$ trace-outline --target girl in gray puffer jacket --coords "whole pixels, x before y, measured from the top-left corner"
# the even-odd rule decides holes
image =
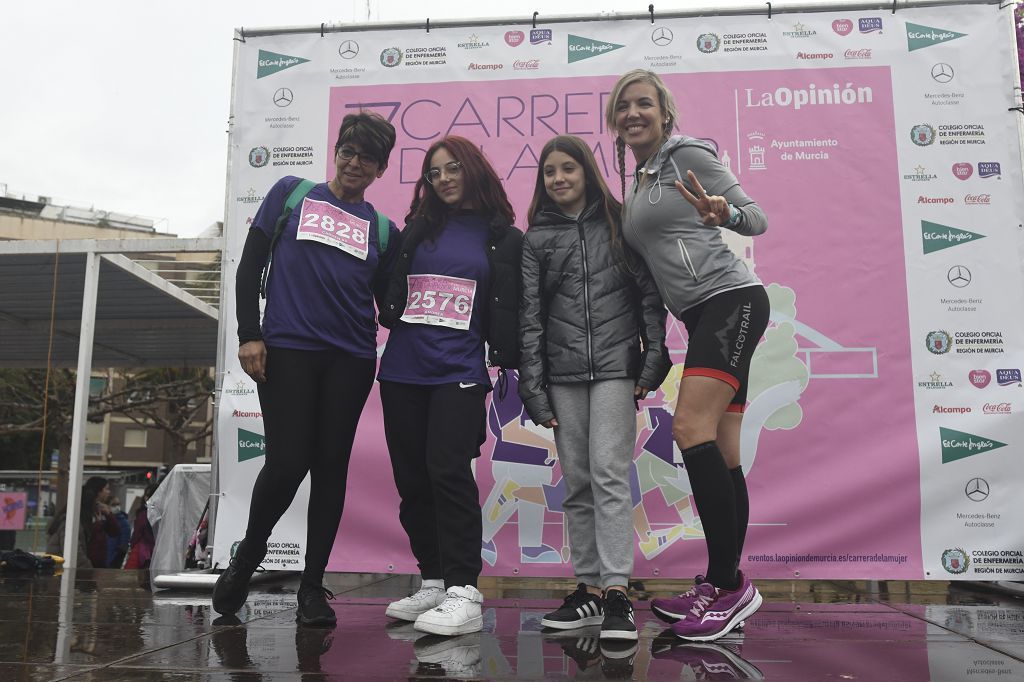
[[[528,214],[530,226],[524,237],[522,259],[523,284],[520,311],[521,358],[518,391],[533,422],[554,429],[557,452],[566,486],[565,511],[574,570],[579,585],[559,609],[543,617],[543,626],[563,630],[601,623],[603,639],[638,639],[626,588],[633,564],[632,498],[629,475],[636,438],[635,402],[660,386],[672,364],[665,346],[666,312],[654,282],[642,260],[633,256],[621,239],[621,207],[608,190],[589,147],[578,137],[560,136],[549,141],[542,150],[534,196]]]

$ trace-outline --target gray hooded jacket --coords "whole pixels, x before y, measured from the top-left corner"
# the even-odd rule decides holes
[[[720,228],[704,226],[697,211],[675,188],[674,183],[678,178],[693,192],[685,172],[692,170],[708,195],[721,195],[740,212],[739,221],[729,229],[746,236],[759,235],[767,230],[767,218],[759,206],[744,193],[733,173],[719,161],[713,148],[705,142],[685,136],[672,136],[637,172],[639,182],[635,180],[625,199],[623,234],[626,241],[646,262],[666,306],[678,319],[684,311],[719,293],[761,283],[758,279],[724,242]]]

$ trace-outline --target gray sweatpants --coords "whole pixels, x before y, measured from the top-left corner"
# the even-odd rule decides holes
[[[636,436],[636,421],[633,397],[635,382],[627,378],[600,381],[549,385],[548,392],[558,425],[554,430],[558,456],[566,486],[566,495],[563,507],[567,518],[573,567],[577,580],[591,586],[627,585],[633,567],[634,551],[630,471]]]

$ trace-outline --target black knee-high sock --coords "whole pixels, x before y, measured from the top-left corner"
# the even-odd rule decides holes
[[[749,518],[749,500],[747,487],[741,465],[729,471],[733,484],[735,494],[737,529],[737,567],[741,560]]]
[[[710,441],[683,450],[682,455],[687,471],[697,509],[701,519],[708,550],[709,566],[706,577],[707,581],[719,588],[734,589],[737,585],[736,563],[737,551],[737,518],[734,485],[727,466],[715,442]]]

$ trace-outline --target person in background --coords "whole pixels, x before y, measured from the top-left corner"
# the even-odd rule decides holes
[[[83,486],[80,507],[77,568],[107,568],[107,537],[116,538],[120,533],[120,526],[106,503],[110,495],[110,491],[107,479],[95,476],[89,478]],[[64,536],[67,517],[67,510],[65,506],[55,517],[47,529],[47,553],[63,557]]]
[[[137,498],[138,506],[133,519],[133,527],[130,539],[130,550],[124,566],[125,569],[137,569],[149,567],[155,545],[155,537],[151,526],[148,520],[148,502],[157,489],[158,485],[154,483],[147,486],[141,498]]]
[[[107,566],[113,568],[121,568],[123,564],[128,551],[132,531],[127,514],[123,510],[119,498],[111,497],[109,505],[111,512],[117,520],[120,531],[116,537],[107,537]]]

